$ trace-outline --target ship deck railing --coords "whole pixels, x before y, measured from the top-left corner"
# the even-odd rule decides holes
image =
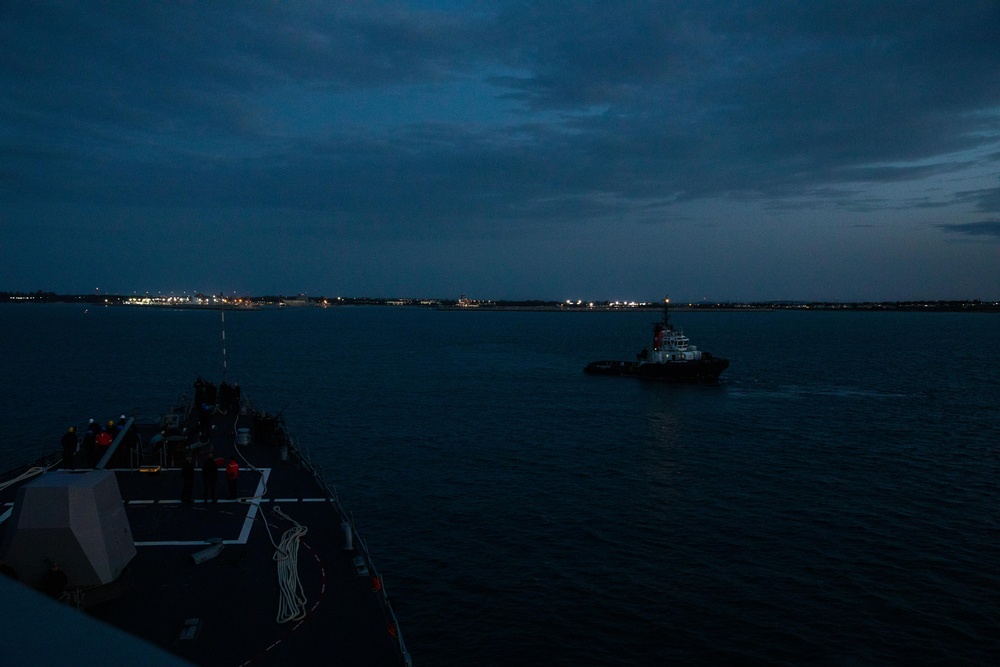
[[[299,444],[286,428],[280,413],[276,417],[279,421],[283,435],[289,447],[299,459],[303,467],[311,474],[341,518],[341,522],[349,525],[355,549],[360,553],[373,581],[376,582],[386,610],[393,637],[398,641],[400,651],[407,667],[412,666],[412,659],[406,647],[401,628],[390,598],[382,575],[376,566],[369,550],[367,543],[358,531],[353,517],[348,514],[341,503],[335,489],[328,484],[321,469],[313,464],[308,449]],[[241,413],[245,410],[248,414],[267,414],[244,389],[240,395]]]

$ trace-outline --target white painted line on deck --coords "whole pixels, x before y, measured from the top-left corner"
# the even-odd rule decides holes
[[[262,496],[266,487],[266,483],[271,470],[270,468],[260,469],[261,475],[257,487],[254,493],[254,499],[250,502],[250,506],[240,536],[240,543],[245,544],[257,514],[259,508],[260,496]]]
[[[261,474],[253,499],[237,500],[225,499],[219,502],[228,503],[243,503],[249,505],[248,511],[239,538],[232,540],[222,540],[223,545],[235,545],[246,544],[259,508],[259,503],[263,500],[259,496],[264,493],[271,470],[270,468],[258,469]],[[212,544],[205,540],[179,540],[175,541],[147,541],[135,542],[135,547],[154,546],[204,546]],[[131,501],[131,504],[151,504],[156,501]],[[170,500],[162,503],[180,503],[180,501]],[[204,504],[202,500],[195,501]]]

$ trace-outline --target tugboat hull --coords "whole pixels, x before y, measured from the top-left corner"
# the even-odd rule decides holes
[[[585,373],[593,375],[620,376],[680,383],[710,383],[717,382],[720,375],[729,365],[728,358],[710,357],[706,354],[698,360],[671,361],[659,363],[652,362],[614,361],[597,361],[589,363],[584,369]]]
[[[713,356],[709,353],[698,350],[681,331],[674,328],[669,319],[669,299],[664,300],[663,322],[654,323],[651,349],[645,348],[636,355],[636,361],[594,361],[585,367],[583,372],[594,375],[621,376],[680,383],[715,383],[729,364],[728,359]]]

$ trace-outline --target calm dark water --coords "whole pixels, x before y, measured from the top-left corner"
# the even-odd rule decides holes
[[[581,374],[587,360],[632,355],[644,345],[654,314],[438,312],[385,307],[226,313],[229,376],[269,410],[280,410],[353,513],[393,593],[408,644],[418,665],[895,664],[1000,664],[1000,315],[849,313],[676,313],[674,320],[701,347],[733,360],[720,387],[677,387]],[[55,306],[0,306],[0,335],[4,349],[0,395],[9,417],[0,457],[16,461],[53,449],[66,425],[131,411],[150,416],[190,388],[196,373],[221,379],[220,313]]]

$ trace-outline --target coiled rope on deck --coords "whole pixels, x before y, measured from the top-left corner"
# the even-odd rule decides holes
[[[279,600],[279,608],[276,621],[282,623],[299,620],[306,616],[306,606],[307,601],[298,572],[298,551],[301,538],[307,533],[308,529],[292,519],[281,511],[279,507],[274,507],[271,512],[295,524],[284,533],[279,544],[274,546],[276,550],[273,557],[277,564],[280,593]]]
[[[298,573],[298,551],[301,538],[308,532],[308,528],[303,526],[281,511],[277,505],[270,510],[273,514],[293,523],[294,527],[287,529],[282,536],[280,543],[275,544],[267,519],[262,520],[269,539],[275,550],[272,558],[277,564],[279,587],[279,606],[276,621],[282,623],[299,620],[305,617],[307,600]],[[249,469],[260,472],[242,453],[239,446],[234,445],[234,449]],[[263,491],[250,498],[239,498],[242,503],[262,498],[266,493],[266,485]],[[233,427],[233,436],[238,435],[237,425],[241,414],[237,414]],[[249,402],[248,397],[244,394],[240,400]]]

